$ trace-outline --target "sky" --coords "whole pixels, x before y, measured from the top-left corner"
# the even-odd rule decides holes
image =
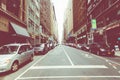
[[[58,32],[59,38],[59,42],[61,42],[63,35],[62,37],[63,31],[63,25],[64,17],[64,13],[66,9],[68,1],[69,0],[52,0],[53,4],[55,8],[55,11],[58,24]]]

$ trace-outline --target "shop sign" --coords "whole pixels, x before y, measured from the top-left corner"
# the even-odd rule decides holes
[[[0,17],[0,31],[3,31],[8,32],[9,30],[8,24],[9,26],[9,24],[7,19],[1,16]]]

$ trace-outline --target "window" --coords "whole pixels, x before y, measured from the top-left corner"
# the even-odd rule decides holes
[[[32,49],[30,46],[31,45],[25,45],[25,50],[28,51]]]
[[[33,48],[29,45],[24,45],[20,47],[19,53],[25,52],[31,50]]]
[[[89,4],[91,0],[88,0],[88,4]]]
[[[26,51],[24,46],[21,46],[19,50],[19,53],[22,53]]]
[[[18,46],[3,46],[1,47],[0,48],[0,55],[3,54],[14,54],[14,52],[16,52],[18,48]]]
[[[94,0],[95,3],[97,0]]]
[[[18,16],[19,14],[20,4],[20,0],[8,0],[10,1],[6,1],[7,9],[9,11],[15,15]]]
[[[0,0],[0,6],[1,8],[2,1]]]
[[[117,0],[109,0],[110,2],[110,4],[114,4]]]

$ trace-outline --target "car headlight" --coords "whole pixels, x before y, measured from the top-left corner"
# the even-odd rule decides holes
[[[113,49],[110,51],[114,52],[116,50]]]
[[[101,51],[105,51],[105,49],[100,49]]]
[[[2,61],[1,60],[0,65],[10,64],[8,63],[10,63],[10,59],[6,59]]]

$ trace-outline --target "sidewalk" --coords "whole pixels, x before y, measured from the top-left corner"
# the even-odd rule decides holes
[[[115,56],[120,56],[120,51],[115,51]]]

